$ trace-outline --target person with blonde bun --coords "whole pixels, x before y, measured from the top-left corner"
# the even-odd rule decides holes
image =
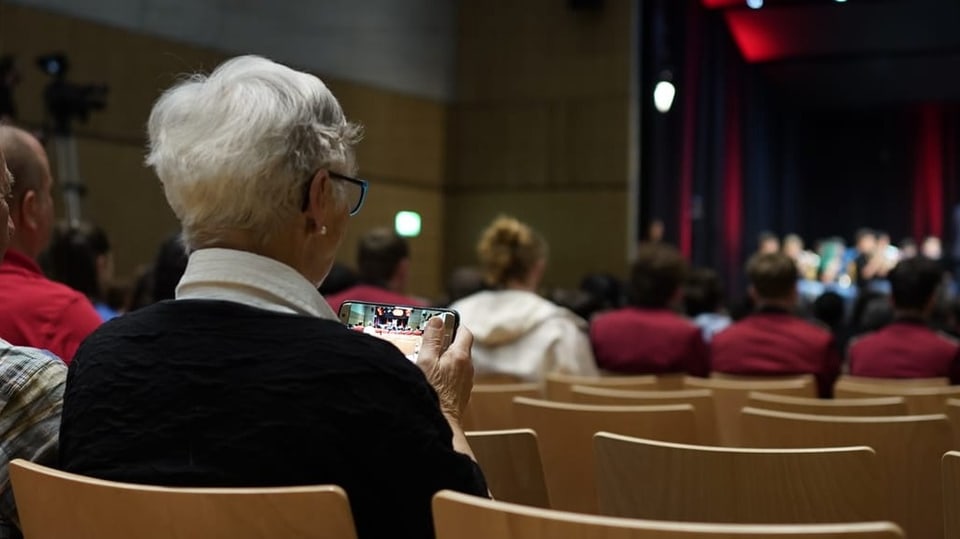
[[[544,239],[527,225],[511,217],[500,216],[482,234],[477,250],[488,290],[475,293],[454,303],[451,307],[460,313],[462,323],[474,333],[473,361],[478,374],[508,374],[530,381],[540,381],[550,372],[590,375],[598,374],[587,334],[587,323],[569,310],[554,304],[536,294],[546,268],[548,248]]]

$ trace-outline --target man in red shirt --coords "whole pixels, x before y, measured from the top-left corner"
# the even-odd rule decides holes
[[[672,310],[670,306],[680,302],[681,287],[686,271],[686,262],[675,248],[662,244],[647,243],[640,246],[631,270],[630,295],[631,306],[599,315],[591,322],[590,337],[597,365],[602,369],[623,373],[650,374],[680,372],[706,377],[710,369],[707,350],[698,327]]]
[[[46,154],[39,141],[27,132],[10,126],[0,126],[0,148],[6,156],[8,166],[14,178],[10,214],[15,227],[9,247],[0,264],[0,338],[15,345],[28,346],[48,350],[69,363],[79,345],[102,321],[89,301],[84,295],[45,277],[35,261],[49,242],[54,222],[54,205],[52,195],[52,178]]]
[[[892,298],[895,314],[894,321],[882,329],[855,340],[848,349],[852,375],[883,378],[916,378],[949,377],[952,384],[960,383],[960,344],[956,340],[929,328],[928,324],[935,305],[942,280],[943,270],[938,262],[924,257],[918,257],[900,262],[888,276],[892,287]]]
[[[725,373],[749,375],[787,375],[816,374],[821,397],[832,395],[832,386],[839,373],[840,357],[833,338],[829,332],[805,321],[793,314],[798,302],[797,282],[798,272],[795,263],[783,253],[766,253],[753,256],[746,267],[750,285],[749,292],[756,305],[756,312],[716,335],[711,344],[712,370]]]
[[[344,301],[359,301],[395,305],[426,306],[424,301],[405,295],[410,265],[409,244],[402,238],[387,228],[379,228],[370,231],[362,237],[358,246],[357,261],[360,283],[335,294],[327,296],[326,301],[337,312]]]

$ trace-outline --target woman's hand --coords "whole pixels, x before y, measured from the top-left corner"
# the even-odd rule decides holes
[[[451,419],[459,422],[469,400],[472,389],[474,372],[471,355],[473,336],[471,332],[464,327],[460,327],[452,344],[441,353],[443,330],[443,322],[438,316],[429,321],[424,332],[417,363],[437,392],[439,397],[442,412]]]

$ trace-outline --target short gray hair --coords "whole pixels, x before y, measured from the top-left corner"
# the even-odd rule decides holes
[[[353,146],[360,138],[360,127],[347,121],[337,100],[320,79],[257,56],[240,56],[223,63],[208,76],[195,75],[167,90],[154,105],[148,124],[150,144],[146,163],[154,168],[163,186],[168,202],[182,224],[184,242],[188,249],[194,249],[217,239],[225,230],[254,230],[265,241],[300,210],[305,182],[319,169],[332,167],[350,175],[355,169]]]

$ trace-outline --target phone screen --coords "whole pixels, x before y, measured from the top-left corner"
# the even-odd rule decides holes
[[[384,339],[392,343],[411,361],[416,361],[421,345],[423,332],[430,319],[440,316],[445,322],[445,329],[450,328],[449,340],[451,340],[459,322],[459,316],[454,310],[442,309],[348,301],[341,305],[339,315],[341,321],[353,330]],[[452,323],[447,322],[447,318],[452,318]]]

